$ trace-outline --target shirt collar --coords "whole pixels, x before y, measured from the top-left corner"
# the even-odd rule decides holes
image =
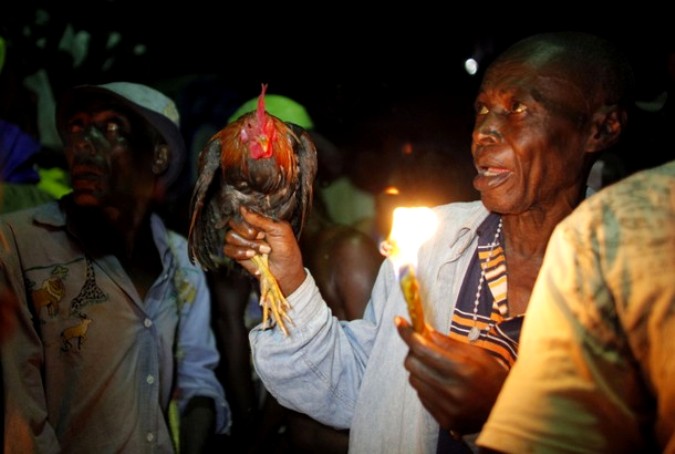
[[[66,217],[61,202],[56,201],[47,203],[36,208],[33,214],[33,219],[38,223],[57,228],[64,228],[66,224]]]
[[[480,244],[488,243],[492,242],[491,236],[494,235],[498,226],[500,218],[500,215],[495,213],[490,213],[476,229],[477,236],[478,235]]]
[[[66,196],[58,201],[45,204],[36,208],[33,217],[35,222],[55,228],[65,228],[67,224],[64,203],[67,203]],[[168,269],[174,261],[173,259],[174,255],[169,244],[169,236],[167,228],[160,217],[156,213],[152,213],[150,217],[151,227],[154,241],[160,255],[164,268]]]

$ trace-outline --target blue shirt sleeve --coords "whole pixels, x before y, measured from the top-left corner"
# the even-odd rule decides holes
[[[230,410],[226,400],[224,391],[215,374],[215,369],[220,359],[211,325],[211,299],[204,272],[187,261],[186,242],[182,241],[176,248],[186,253],[180,255],[177,274],[174,278],[179,296],[181,314],[179,324],[177,344],[179,406],[182,412],[192,397],[197,396],[211,397],[214,401],[216,412],[216,433],[229,433],[231,421]]]

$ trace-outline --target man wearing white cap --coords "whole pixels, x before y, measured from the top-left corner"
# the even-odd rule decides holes
[[[149,452],[200,452],[213,432],[227,433],[230,423],[229,408],[213,370],[219,359],[210,325],[210,299],[203,272],[188,261],[185,238],[167,229],[155,210],[180,170],[186,154],[174,103],[160,92],[143,85],[119,82],[96,86],[77,86],[63,95],[57,106],[56,121],[64,144],[73,192],[56,202],[0,217],[0,233],[7,239],[8,249],[2,248],[0,265],[6,268],[13,287],[19,290],[20,309],[15,332],[2,346],[6,401],[5,420],[5,452],[66,452],[70,453]]]

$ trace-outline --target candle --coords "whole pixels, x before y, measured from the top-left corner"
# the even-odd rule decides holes
[[[435,231],[437,224],[437,220],[432,210],[424,207],[417,207],[407,208],[400,207],[393,210],[393,224],[389,237],[383,244],[381,249],[392,261],[396,271],[400,286],[404,296],[413,328],[417,333],[423,333],[425,326],[423,304],[421,299],[419,282],[416,276],[415,268],[417,264],[417,253],[419,248]]]
[[[404,266],[399,279],[401,288],[403,292],[407,305],[409,314],[414,331],[420,333],[424,331],[425,324],[423,307],[419,291],[419,283],[416,277],[413,266],[411,264]]]

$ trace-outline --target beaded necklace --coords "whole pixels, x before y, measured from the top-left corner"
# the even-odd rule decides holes
[[[489,252],[484,262],[484,266],[481,266],[481,272],[474,303],[473,314],[473,323],[474,325],[470,330],[467,335],[468,340],[472,343],[476,341],[480,338],[481,331],[477,325],[477,321],[478,309],[483,282],[485,281],[485,270],[492,257],[492,254],[495,248],[499,243],[499,237],[502,227],[502,219],[500,216],[498,227]],[[486,330],[489,331],[490,327],[489,325]]]

